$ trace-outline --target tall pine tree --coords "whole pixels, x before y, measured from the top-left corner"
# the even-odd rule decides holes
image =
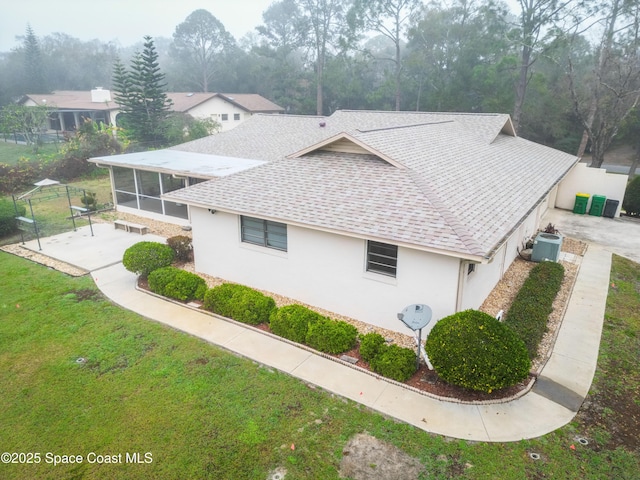
[[[126,69],[119,60],[115,63],[113,71],[113,84],[115,100],[121,106],[120,124],[130,135],[132,139],[148,147],[160,147],[166,142],[167,119],[171,104],[164,90],[166,86],[164,80],[165,76],[160,70],[157,53],[151,36],[145,36],[143,53],[137,52],[131,61],[130,70]]]
[[[23,87],[24,93],[30,94],[34,94],[38,93],[42,94],[50,92],[47,87],[46,78],[44,70],[44,65],[38,40],[30,24],[27,24],[26,35],[23,42],[24,56],[24,72]]]

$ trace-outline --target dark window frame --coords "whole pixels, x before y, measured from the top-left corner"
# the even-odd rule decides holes
[[[395,278],[397,277],[398,251],[398,246],[375,241],[367,240],[366,247],[366,271]]]
[[[247,216],[240,216],[241,238],[242,242],[260,246],[284,252],[288,252],[288,233],[286,224]]]

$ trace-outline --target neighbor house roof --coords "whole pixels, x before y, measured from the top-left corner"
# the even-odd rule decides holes
[[[102,101],[96,102],[92,101],[92,96],[91,91],[64,91],[60,90],[49,94],[26,94],[21,101],[23,104],[28,98],[38,105],[45,105],[60,109],[71,110],[79,110],[83,111],[92,110],[101,110],[105,111],[118,109],[118,106],[111,95],[111,101]]]
[[[193,108],[214,98],[219,98],[236,106],[241,109],[251,113],[279,113],[285,110],[281,107],[258,94],[233,94],[211,93],[171,92],[166,92],[167,97],[173,101],[171,109],[177,112],[187,112]],[[80,110],[111,110],[119,108],[112,91],[100,89],[99,93],[100,97],[105,96],[111,100],[107,101],[92,101],[92,91],[55,91],[50,94],[26,94],[23,98],[22,103],[28,99],[39,105],[50,105],[59,109]]]
[[[224,101],[231,103],[244,110],[251,113],[275,113],[284,112],[283,108],[263,97],[257,94],[234,94],[210,93],[173,92],[167,92],[167,97],[171,99],[173,103],[172,110],[179,112],[187,112],[193,108],[210,100],[215,98],[219,98]]]
[[[505,239],[578,161],[575,156],[516,137],[508,114],[468,114],[338,111],[328,117],[278,115],[257,115],[231,131],[176,146],[173,150],[216,154],[234,157],[266,160],[265,164],[216,181],[203,183],[168,194],[176,201],[326,230],[438,251],[467,258],[488,258]]]

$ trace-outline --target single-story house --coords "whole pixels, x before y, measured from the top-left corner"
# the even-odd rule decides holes
[[[50,94],[26,94],[20,99],[19,103],[26,106],[51,106],[53,110],[49,120],[48,131],[60,132],[75,131],[84,119],[89,119],[109,125],[116,125],[116,117],[120,109],[113,99],[110,91],[102,88],[97,88],[90,91],[55,91]]]
[[[508,115],[487,114],[338,111],[331,116],[255,115],[236,129],[136,158],[128,154],[89,160],[110,168],[119,209],[137,204],[138,213],[159,215],[143,207],[148,185],[159,186],[158,201],[188,207],[178,222],[190,222],[192,229],[196,271],[268,291],[388,329],[408,332],[396,316],[409,304],[422,303],[431,306],[435,320],[460,310],[479,307],[522,248],[525,241],[537,232],[542,214],[554,205],[559,183],[577,165],[577,157],[518,137]],[[171,182],[179,178],[185,188],[173,188]],[[188,161],[197,161],[193,171]]]
[[[121,112],[110,90],[98,87],[89,91],[55,91],[50,94],[27,94],[19,102],[26,106],[46,105],[54,108],[48,127],[48,131],[74,131],[84,118],[110,125],[117,125],[117,116]],[[172,111],[188,114],[199,119],[211,118],[221,124],[221,131],[230,130],[256,113],[283,113],[284,109],[258,94],[233,94],[211,93],[167,92],[167,96],[172,102]]]
[[[212,93],[168,92],[167,96],[174,102],[171,110],[189,114],[195,118],[211,118],[217,121],[221,126],[221,131],[230,130],[257,113],[270,113],[277,114],[285,112],[283,108],[258,94],[234,94]]]

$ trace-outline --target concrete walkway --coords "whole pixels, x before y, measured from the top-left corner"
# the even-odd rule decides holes
[[[497,442],[514,441],[541,436],[563,426],[573,419],[590,387],[596,366],[609,277],[611,255],[600,247],[590,247],[583,260],[578,278],[552,355],[534,388],[521,398],[501,404],[469,405],[434,399],[393,384],[253,330],[158,298],[135,289],[136,277],[119,264],[93,271],[92,276],[102,292],[116,303],[141,315],[203,339],[226,349],[274,368],[430,432],[468,440]]]
[[[90,271],[93,279],[102,292],[114,302],[145,317],[201,338],[228,350],[287,373],[304,381],[360,403],[380,412],[433,433],[469,440],[494,442],[513,441],[541,436],[563,426],[572,420],[589,390],[596,366],[609,281],[611,251],[592,244],[583,259],[571,298],[551,356],[532,390],[518,399],[503,403],[470,405],[435,399],[407,389],[246,327],[136,290],[136,276],[126,270],[118,260],[128,245],[144,240],[165,241],[159,237],[143,236],[114,230],[112,225],[93,225],[97,236],[91,237],[87,227],[45,240],[41,253]],[[37,251],[37,245],[33,243],[26,246]]]

